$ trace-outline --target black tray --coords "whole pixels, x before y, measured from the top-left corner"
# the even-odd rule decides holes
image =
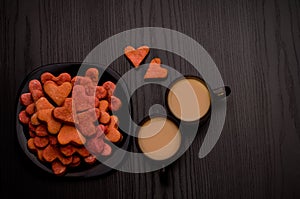
[[[73,77],[77,75],[79,68],[84,70],[84,67],[88,68],[91,67],[97,67],[100,73],[104,73],[103,74],[100,79],[99,84],[101,84],[106,81],[111,81],[115,83],[120,79],[120,75],[115,71],[109,68],[109,67],[104,70],[102,66],[86,63],[60,63],[56,64],[52,64],[41,66],[35,69],[29,73],[23,81],[18,91],[16,98],[16,132],[18,141],[21,148],[29,159],[36,165],[43,170],[51,174],[55,175],[52,171],[50,165],[43,163],[37,158],[35,154],[28,150],[27,145],[27,141],[29,138],[29,131],[27,126],[22,124],[19,120],[18,117],[19,112],[25,108],[21,105],[19,99],[21,94],[29,92],[28,85],[29,81],[33,79],[40,79],[41,74],[45,72],[49,72],[56,76],[63,72],[67,72]],[[99,162],[94,165],[90,166],[86,165],[80,166],[74,168],[70,168],[62,177],[89,177],[98,176],[106,174],[114,169],[109,167]],[[122,141],[116,145],[124,150],[128,150],[130,141],[130,137],[124,132],[130,132],[131,128],[128,118],[119,116],[119,121],[123,128],[118,130],[124,135]],[[117,89],[116,96],[123,100],[126,99],[126,95],[128,94],[128,90],[126,84],[119,83]],[[122,101],[122,106],[119,111],[113,113],[118,116],[118,113],[131,112],[131,107],[130,102],[126,101],[127,102]],[[120,164],[124,157],[120,159],[120,157],[114,157],[114,151],[107,159],[113,158],[117,159],[118,163]]]

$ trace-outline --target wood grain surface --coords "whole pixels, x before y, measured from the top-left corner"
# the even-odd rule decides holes
[[[300,198],[300,40],[300,0],[231,0],[227,1],[217,0],[139,0],[75,1],[71,0],[61,1],[54,0],[42,1],[1,0],[0,5],[0,85],[1,101],[0,105],[1,115],[0,121],[1,133],[1,175],[0,198],[11,198],[17,195],[30,198],[137,198],[196,198],[282,198],[287,199]],[[74,180],[50,178],[32,164],[24,155],[18,146],[15,129],[15,106],[17,90],[25,76],[32,70],[40,65],[64,62],[81,62],[94,47],[107,38],[128,29],[147,26],[164,27],[179,31],[193,38],[207,50],[217,65],[225,83],[231,87],[232,93],[227,102],[227,116],[221,137],[209,155],[202,159],[198,159],[198,152],[204,135],[197,136],[192,145],[181,158],[171,165],[167,175],[167,184],[161,181],[157,172],[134,174],[117,171],[100,178]],[[136,95],[133,119],[139,121],[147,111],[151,104],[138,97],[148,95],[140,89]],[[169,64],[177,67],[184,72],[192,72],[185,61],[177,57],[157,52]],[[118,59],[111,66],[122,74],[131,68],[124,59]]]

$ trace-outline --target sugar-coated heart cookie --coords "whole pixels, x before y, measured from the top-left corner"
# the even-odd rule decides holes
[[[134,66],[136,68],[138,67],[148,54],[149,52],[149,47],[147,46],[142,46],[136,49],[135,48],[131,46],[127,46],[124,50],[124,53],[125,55],[130,61]]]
[[[61,145],[65,145],[71,143],[73,143],[77,145],[83,145],[86,141],[84,137],[82,135],[74,126],[68,125],[64,125],[60,130],[57,137],[58,141]]]
[[[144,77],[144,79],[162,79],[166,78],[168,74],[168,70],[165,68],[161,67],[161,62],[160,58],[155,58],[153,59],[152,59],[149,65],[148,69],[145,74]]]
[[[65,82],[58,86],[55,82],[49,80],[44,83],[44,90],[47,95],[59,106],[61,106],[64,102],[65,100],[69,95],[72,89],[72,84],[69,82]]]

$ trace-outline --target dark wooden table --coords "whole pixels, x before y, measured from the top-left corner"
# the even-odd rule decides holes
[[[95,1],[36,1],[5,0],[0,3],[1,88],[1,144],[1,175],[0,198],[11,198],[19,194],[23,197],[36,198],[191,198],[300,198],[300,30],[300,0],[256,0],[246,1],[196,0],[192,1],[168,0],[131,1],[123,0]],[[217,65],[225,83],[231,86],[232,93],[228,101],[226,122],[221,136],[211,153],[203,159],[197,158],[202,136],[196,139],[186,153],[171,166],[167,185],[161,182],[157,173],[134,174],[116,171],[106,176],[91,179],[71,180],[50,178],[30,163],[19,148],[16,136],[14,118],[15,101],[18,88],[24,78],[32,69],[45,64],[65,62],[81,62],[90,51],[103,40],[115,34],[129,29],[148,26],[163,27],[179,31],[198,41],[210,54]],[[121,73],[129,69],[127,63],[118,59],[113,67]],[[134,118],[141,117],[137,114],[147,110],[136,108]],[[166,55],[166,63],[178,65],[176,59],[171,62]],[[183,69],[189,73],[189,68],[182,65]]]

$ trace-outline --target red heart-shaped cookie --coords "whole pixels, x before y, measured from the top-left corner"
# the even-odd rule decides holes
[[[66,73],[62,73],[58,76],[56,77],[52,74],[49,72],[44,72],[41,76],[41,81],[44,85],[45,82],[50,80],[55,82],[58,85],[60,85],[64,83],[65,82],[69,82],[71,81],[71,77],[70,74]]]
[[[149,65],[149,67],[144,76],[144,79],[154,79],[158,78],[161,79],[166,78],[168,74],[168,70],[166,68],[162,68],[160,64],[161,64],[161,62],[160,58],[156,58],[152,59]]]
[[[129,59],[136,69],[138,67],[148,54],[149,52],[149,47],[147,46],[142,46],[136,49],[135,48],[131,46],[127,46],[124,51],[125,56]]]
[[[72,104],[72,98],[66,98],[64,102],[63,106],[54,108],[53,113],[54,118],[58,119],[60,121],[65,122],[63,123],[73,124],[75,121],[73,117]]]
[[[44,84],[44,90],[47,95],[59,106],[61,106],[64,102],[65,100],[69,95],[72,89],[72,85],[70,82],[66,82],[62,83],[59,87],[56,83],[52,81],[46,81]]]
[[[66,145],[70,143],[73,143],[77,145],[81,145],[85,144],[86,140],[84,136],[74,127],[76,126],[67,125],[63,125],[59,132],[57,137],[58,141],[61,145]]]

